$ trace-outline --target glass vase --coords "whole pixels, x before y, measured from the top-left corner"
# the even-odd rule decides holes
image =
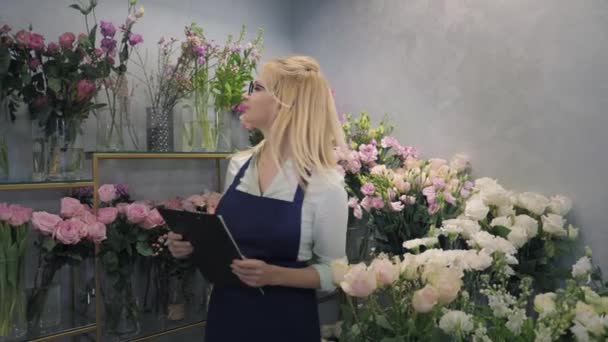
[[[185,104],[181,106],[179,113],[178,124],[177,140],[180,145],[179,150],[183,152],[187,152],[198,151],[198,142],[200,135],[194,108],[189,104]]]
[[[8,110],[8,100],[0,100],[0,106],[2,110],[0,112],[0,181],[7,180],[9,177],[9,171],[8,144],[8,134],[11,124],[9,115]]]
[[[110,90],[106,91],[104,87],[101,91],[97,93],[97,103],[105,103],[108,105],[94,111],[97,121],[96,151],[121,151],[129,149],[140,150],[140,142],[131,115],[130,107],[131,101],[131,97],[128,91],[126,78],[122,78],[124,83],[121,87],[125,90],[115,94]]]
[[[77,119],[53,118],[46,124],[47,148],[48,177],[50,180],[73,179],[77,179],[81,177],[84,164],[84,146],[82,133],[83,131],[82,125],[84,121]]]
[[[230,115],[231,111],[214,110],[209,107],[205,113],[199,113],[198,121],[201,138],[201,146],[204,152],[224,152],[232,150],[232,140],[230,123],[228,115]]]
[[[166,152],[173,151],[173,110],[161,109],[153,107],[146,107],[147,119],[147,150],[155,152]]]
[[[40,333],[46,333],[56,327],[61,323],[62,315],[62,302],[60,278],[61,268],[57,269],[56,265],[43,265],[37,269],[35,277],[34,286],[28,299],[27,317],[31,328],[39,329]]]
[[[136,335],[140,332],[139,311],[139,306],[135,291],[133,276],[133,272],[123,272],[122,270],[118,272],[104,275],[103,284],[104,322],[104,334],[108,336],[120,337],[121,339],[131,337]]]
[[[26,302],[26,297],[25,284],[24,280],[25,276],[24,253],[16,259],[8,259],[0,260],[0,341],[14,341],[23,338],[27,333]]]
[[[32,179],[35,181],[43,181],[47,179],[48,169],[47,171],[48,164],[47,160],[48,154],[48,143],[45,126],[40,120],[36,119],[31,121],[32,147]]]

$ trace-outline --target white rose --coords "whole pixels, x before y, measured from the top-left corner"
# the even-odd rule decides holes
[[[435,237],[428,237],[430,238],[425,238],[409,240],[404,242],[403,245],[406,249],[411,250],[416,248],[422,246],[430,247],[435,245],[438,244],[438,239]]]
[[[449,234],[450,233],[461,234],[465,239],[469,239],[471,235],[482,230],[478,222],[465,218],[462,219],[451,219],[443,221],[441,231]]]
[[[487,187],[494,186],[498,185],[497,180],[486,177],[482,177],[475,180],[474,183],[475,188],[480,191],[486,188]]]
[[[545,211],[549,204],[549,200],[544,196],[536,193],[529,192],[525,192],[518,195],[517,202],[518,206],[527,210],[537,215],[542,215]]]
[[[462,172],[466,170],[470,167],[470,160],[468,156],[463,154],[457,154],[452,157],[450,164],[450,167],[456,171],[457,172]]]
[[[563,228],[565,221],[562,216],[555,214],[548,214],[543,216],[542,215],[543,231],[548,234],[560,237],[567,237],[567,231]]]
[[[507,205],[501,206],[497,208],[497,216],[515,216],[516,213],[512,204]]]
[[[539,313],[541,319],[554,313],[556,308],[555,303],[556,294],[552,292],[540,294],[534,298],[534,307],[535,311]]]
[[[492,220],[490,224],[492,227],[499,226],[503,226],[508,228],[512,226],[513,224],[512,219],[511,217],[501,216],[502,217],[497,217]]]
[[[489,211],[489,206],[485,205],[483,201],[479,195],[475,195],[470,198],[466,203],[465,210],[465,215],[470,218],[479,221],[485,219]]]
[[[565,196],[561,195],[556,195],[550,199],[549,210],[552,213],[564,216],[571,210],[573,204],[571,199]]]
[[[446,334],[453,335],[466,335],[474,330],[473,320],[472,316],[461,311],[453,310],[445,313],[441,318],[439,322],[439,326]]]
[[[419,264],[418,264],[416,256],[411,254],[405,254],[403,260],[400,265],[400,272],[405,278],[409,280],[413,280],[418,278],[418,268]]]
[[[510,242],[518,249],[525,245],[528,241],[528,235],[525,228],[523,228],[519,226],[514,226],[512,227],[511,228],[511,232],[508,234],[507,239]]]
[[[580,258],[572,267],[572,276],[575,278],[579,278],[585,277],[589,275],[592,269],[592,267],[590,258],[585,256],[585,257]]]
[[[483,200],[486,205],[490,205],[498,207],[510,205],[511,201],[508,192],[501,186],[497,184],[487,184],[481,189],[480,194]]]
[[[333,281],[335,285],[338,285],[344,280],[344,276],[348,273],[350,266],[349,268],[348,262],[346,258],[339,258],[341,259],[336,259],[332,261],[331,260],[330,267],[332,271],[332,275]]]
[[[532,238],[537,236],[538,232],[538,224],[537,220],[536,220],[531,217],[527,215],[519,215],[514,218],[514,225],[520,227],[525,228],[527,234],[529,238]]]

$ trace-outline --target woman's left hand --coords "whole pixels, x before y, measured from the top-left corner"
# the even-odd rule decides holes
[[[260,287],[268,285],[277,285],[277,267],[273,265],[270,265],[261,260],[253,259],[247,259],[243,260],[235,259],[231,265],[232,271],[246,284],[253,287]]]

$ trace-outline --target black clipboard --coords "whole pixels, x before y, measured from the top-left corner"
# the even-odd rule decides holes
[[[194,264],[207,280],[217,286],[240,287],[249,287],[239,279],[232,271],[230,265],[234,259],[245,259],[223,219],[220,215],[159,208],[158,211],[172,231],[183,236],[184,240],[188,241],[195,247],[191,258]]]

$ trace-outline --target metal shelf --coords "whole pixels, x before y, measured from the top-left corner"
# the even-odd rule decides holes
[[[49,189],[60,189],[82,187],[93,186],[93,181],[90,179],[81,179],[77,180],[68,180],[46,181],[20,180],[16,180],[14,181],[10,180],[6,182],[0,182],[0,191],[7,190],[26,190]]]

